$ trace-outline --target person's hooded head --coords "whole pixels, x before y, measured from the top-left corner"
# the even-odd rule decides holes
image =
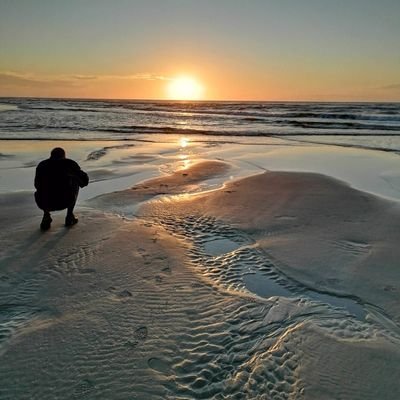
[[[50,159],[55,160],[65,159],[66,155],[65,151],[64,149],[60,147],[57,147],[52,150],[50,155]]]

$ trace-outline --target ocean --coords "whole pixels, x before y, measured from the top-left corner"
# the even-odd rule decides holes
[[[103,100],[14,98],[0,98],[0,139],[65,140],[133,140],[145,137],[150,141],[153,134],[196,135],[206,135],[209,141],[261,141],[269,137],[280,137],[287,140],[354,147],[368,148],[393,152],[400,152],[400,103],[355,103],[311,102],[252,102],[192,101],[188,102],[174,101]]]

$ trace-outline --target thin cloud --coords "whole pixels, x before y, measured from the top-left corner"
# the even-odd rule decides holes
[[[0,86],[7,87],[13,86],[24,87],[40,87],[44,85],[64,86],[73,87],[81,86],[84,82],[95,81],[120,80],[147,80],[151,81],[158,80],[171,80],[172,78],[158,74],[148,73],[141,73],[126,75],[87,75],[83,74],[71,75],[40,75],[29,73],[23,73],[11,71],[0,71]]]
[[[136,73],[138,74],[122,75],[98,75],[96,79],[105,80],[113,79],[126,80],[171,80],[172,78],[165,76],[157,74],[149,73]]]
[[[32,86],[44,84],[41,81],[33,78],[27,74],[20,74],[12,72],[8,72],[6,71],[4,72],[0,72],[0,85],[5,86]]]
[[[89,80],[97,80],[98,78],[97,76],[93,75],[74,75],[69,78],[77,80],[84,80],[82,81]]]
[[[50,84],[60,86],[68,86],[66,87],[76,86],[72,80],[59,76],[50,77],[40,76],[28,73],[21,73],[10,71],[0,71],[0,86],[7,87],[13,86],[14,87],[36,87],[40,88],[44,85],[48,85]]]
[[[400,84],[391,84],[389,85],[383,86],[378,89],[389,90],[400,90]]]

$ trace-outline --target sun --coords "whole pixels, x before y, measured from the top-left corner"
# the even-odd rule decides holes
[[[168,94],[168,98],[172,100],[198,100],[202,99],[203,92],[203,88],[194,78],[188,77],[179,77],[171,80],[168,85],[167,90]]]

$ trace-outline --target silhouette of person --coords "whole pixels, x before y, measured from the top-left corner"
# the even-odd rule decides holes
[[[88,185],[89,181],[89,177],[80,167],[76,162],[70,159],[66,158],[65,149],[56,146],[51,152],[50,158],[42,161],[37,165],[34,183],[36,189],[35,196],[35,200],[38,207],[43,210],[44,214],[40,226],[41,230],[49,230],[52,220],[50,212],[52,211],[68,209],[65,220],[65,226],[69,227],[77,223],[78,221],[73,212],[78,195],[79,189]]]

